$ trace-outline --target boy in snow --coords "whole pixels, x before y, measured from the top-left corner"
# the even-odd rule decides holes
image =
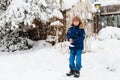
[[[74,18],[73,16],[72,23],[72,24],[70,28],[68,29],[66,37],[69,42],[70,42],[70,46],[69,47],[70,51],[69,64],[70,72],[65,75],[69,76],[74,75],[74,77],[79,77],[80,75],[80,71],[82,66],[81,63],[81,57],[82,51],[84,47],[85,32],[85,31],[82,26],[82,22],[79,16],[75,16]]]

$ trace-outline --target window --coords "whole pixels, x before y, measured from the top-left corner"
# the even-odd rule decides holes
[[[120,15],[118,15],[118,26],[120,29]]]
[[[120,27],[120,15],[119,14],[117,15],[107,15],[101,16],[101,23],[102,27],[111,26],[116,27]]]

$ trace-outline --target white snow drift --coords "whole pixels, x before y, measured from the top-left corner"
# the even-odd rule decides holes
[[[114,39],[115,38],[120,40],[120,28],[110,26],[106,26],[108,27],[104,28],[99,32],[98,37],[100,40],[110,39]]]

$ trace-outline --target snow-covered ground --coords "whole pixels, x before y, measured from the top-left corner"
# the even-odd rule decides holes
[[[39,41],[34,43],[35,46],[30,50],[24,51],[20,51],[12,53],[4,53],[0,52],[0,80],[120,80],[120,75],[119,77],[120,71],[120,53],[119,55],[120,49],[120,40],[116,39],[117,38],[110,39],[106,39],[101,41],[98,39],[91,38],[91,51],[93,52],[87,52],[87,53],[82,55],[82,59],[83,67],[81,71],[81,75],[80,78],[77,79],[72,76],[73,77],[66,77],[65,73],[69,71],[68,64],[68,59],[69,57],[67,44],[63,43],[60,43],[53,47],[49,44],[44,42],[45,41]]]
[[[99,32],[98,38],[99,40],[112,39],[116,39],[120,40],[120,28],[109,26],[108,26],[104,28]]]

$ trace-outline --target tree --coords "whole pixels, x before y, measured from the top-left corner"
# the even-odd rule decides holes
[[[3,51],[10,51],[8,52],[13,51],[20,50],[29,49],[29,47],[26,37],[24,37],[20,35],[20,31],[23,31],[21,30],[20,29],[22,23],[22,27],[29,26],[31,26],[33,21],[36,19],[37,20],[43,23],[43,24],[47,24],[45,23],[49,22],[50,18],[54,17],[52,16],[58,17],[62,17],[58,15],[60,14],[60,15],[62,14],[59,9],[60,9],[60,6],[58,2],[56,1],[58,0],[0,0],[0,30],[0,49]],[[21,47],[16,47],[16,46],[20,46]],[[56,14],[53,12],[57,12]]]
[[[5,11],[10,4],[11,0],[0,0],[0,10],[4,10]]]

